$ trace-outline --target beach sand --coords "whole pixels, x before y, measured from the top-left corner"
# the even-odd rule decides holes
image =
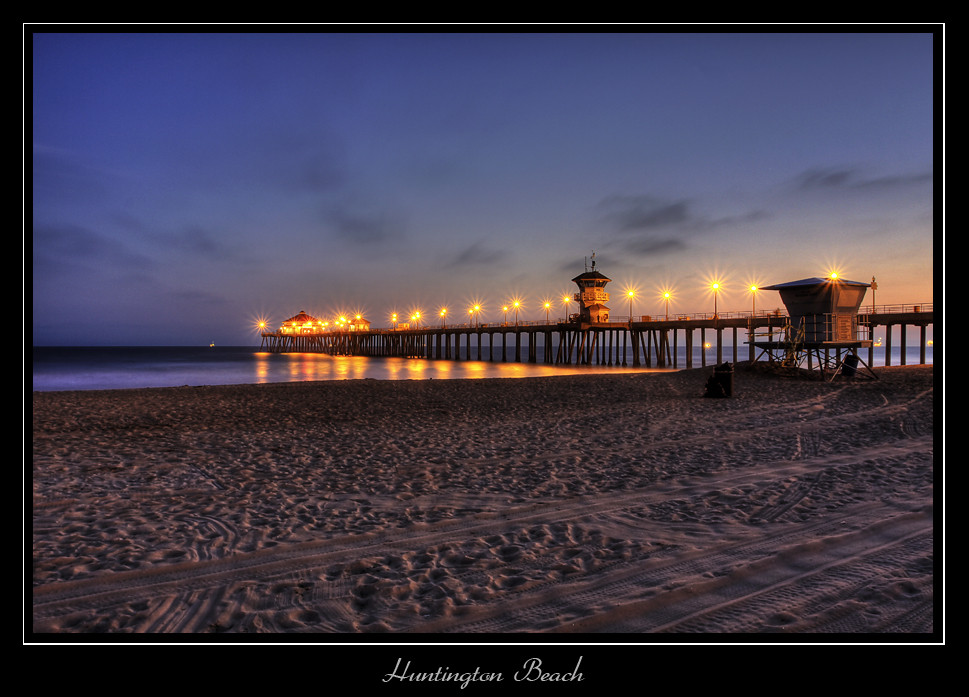
[[[32,634],[86,633],[394,633],[400,642],[408,635],[573,633],[584,634],[914,634],[934,632],[933,459],[933,367],[875,368],[876,378],[823,380],[774,375],[763,365],[739,364],[731,399],[703,398],[711,368],[664,373],[631,373],[515,379],[328,382],[33,394]]]

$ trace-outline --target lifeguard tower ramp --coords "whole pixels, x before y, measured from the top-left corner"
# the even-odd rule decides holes
[[[789,313],[783,323],[775,327],[760,328],[760,334],[751,334],[751,342],[772,364],[785,368],[806,368],[819,370],[824,378],[832,380],[838,375],[849,377],[862,375],[876,377],[858,354],[858,349],[871,346],[869,327],[859,322],[858,310],[870,284],[831,277],[827,278],[809,278],[765,287],[760,290],[777,290]]]

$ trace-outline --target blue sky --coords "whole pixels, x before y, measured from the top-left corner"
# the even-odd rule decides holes
[[[634,315],[662,313],[661,290],[673,290],[672,312],[712,312],[711,280],[720,279],[719,310],[749,310],[748,288],[822,275],[836,266],[849,280],[878,281],[877,304],[933,302],[933,228],[936,79],[933,57],[942,36],[928,33],[278,34],[50,34],[34,33],[25,86],[32,100],[32,282],[34,345],[258,345],[252,323],[261,316],[274,325],[302,310],[323,317],[360,311],[377,326],[387,326],[390,312],[436,314],[443,305],[455,319],[474,301],[483,304],[482,321],[499,320],[501,304],[520,296],[525,319],[544,319],[543,301],[550,298],[564,316],[561,298],[594,250],[598,269],[611,278],[613,316],[629,313],[624,290],[635,288]],[[758,308],[781,306],[776,291],[757,298]]]

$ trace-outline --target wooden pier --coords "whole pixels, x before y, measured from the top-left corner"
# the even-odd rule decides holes
[[[769,336],[776,330],[780,336],[787,321],[787,315],[776,312],[759,314],[739,313],[712,315],[681,315],[669,318],[641,317],[639,321],[589,323],[567,322],[530,322],[393,329],[322,331],[307,333],[263,332],[261,350],[272,353],[324,353],[332,355],[421,358],[443,360],[483,360],[555,364],[693,368],[694,341],[698,338],[701,349],[709,342],[716,350],[716,365],[727,361],[756,360],[754,343],[746,343],[752,332]],[[885,327],[886,366],[891,364],[892,331],[897,327],[900,333],[901,363],[905,364],[909,327],[919,327],[920,363],[925,363],[928,327],[934,324],[932,305],[880,307],[857,316],[867,336],[860,337],[868,348],[868,364],[873,365],[875,330]],[[678,351],[681,339],[686,352],[686,366],[679,366]],[[700,350],[700,364],[706,366],[707,350]],[[724,348],[731,348],[731,356],[724,357]],[[724,344],[725,331],[732,340]]]

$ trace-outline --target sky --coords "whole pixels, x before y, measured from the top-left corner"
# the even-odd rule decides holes
[[[933,213],[938,79],[941,33],[843,33],[839,32],[711,33],[44,33],[25,34],[25,93],[31,100],[30,139],[32,251],[25,248],[25,296],[32,304],[34,345],[259,345],[258,319],[274,327],[302,310],[324,319],[360,312],[376,327],[389,326],[391,312],[435,319],[446,306],[450,323],[464,320],[472,303],[482,305],[479,321],[501,321],[501,305],[520,298],[522,319],[545,320],[544,301],[553,302],[552,319],[577,310],[562,303],[595,253],[596,269],[610,278],[612,316],[664,314],[663,290],[671,290],[670,313],[747,311],[783,307],[776,290],[750,296],[749,288],[839,272],[846,279],[877,283],[876,304],[932,304],[936,231]]]

